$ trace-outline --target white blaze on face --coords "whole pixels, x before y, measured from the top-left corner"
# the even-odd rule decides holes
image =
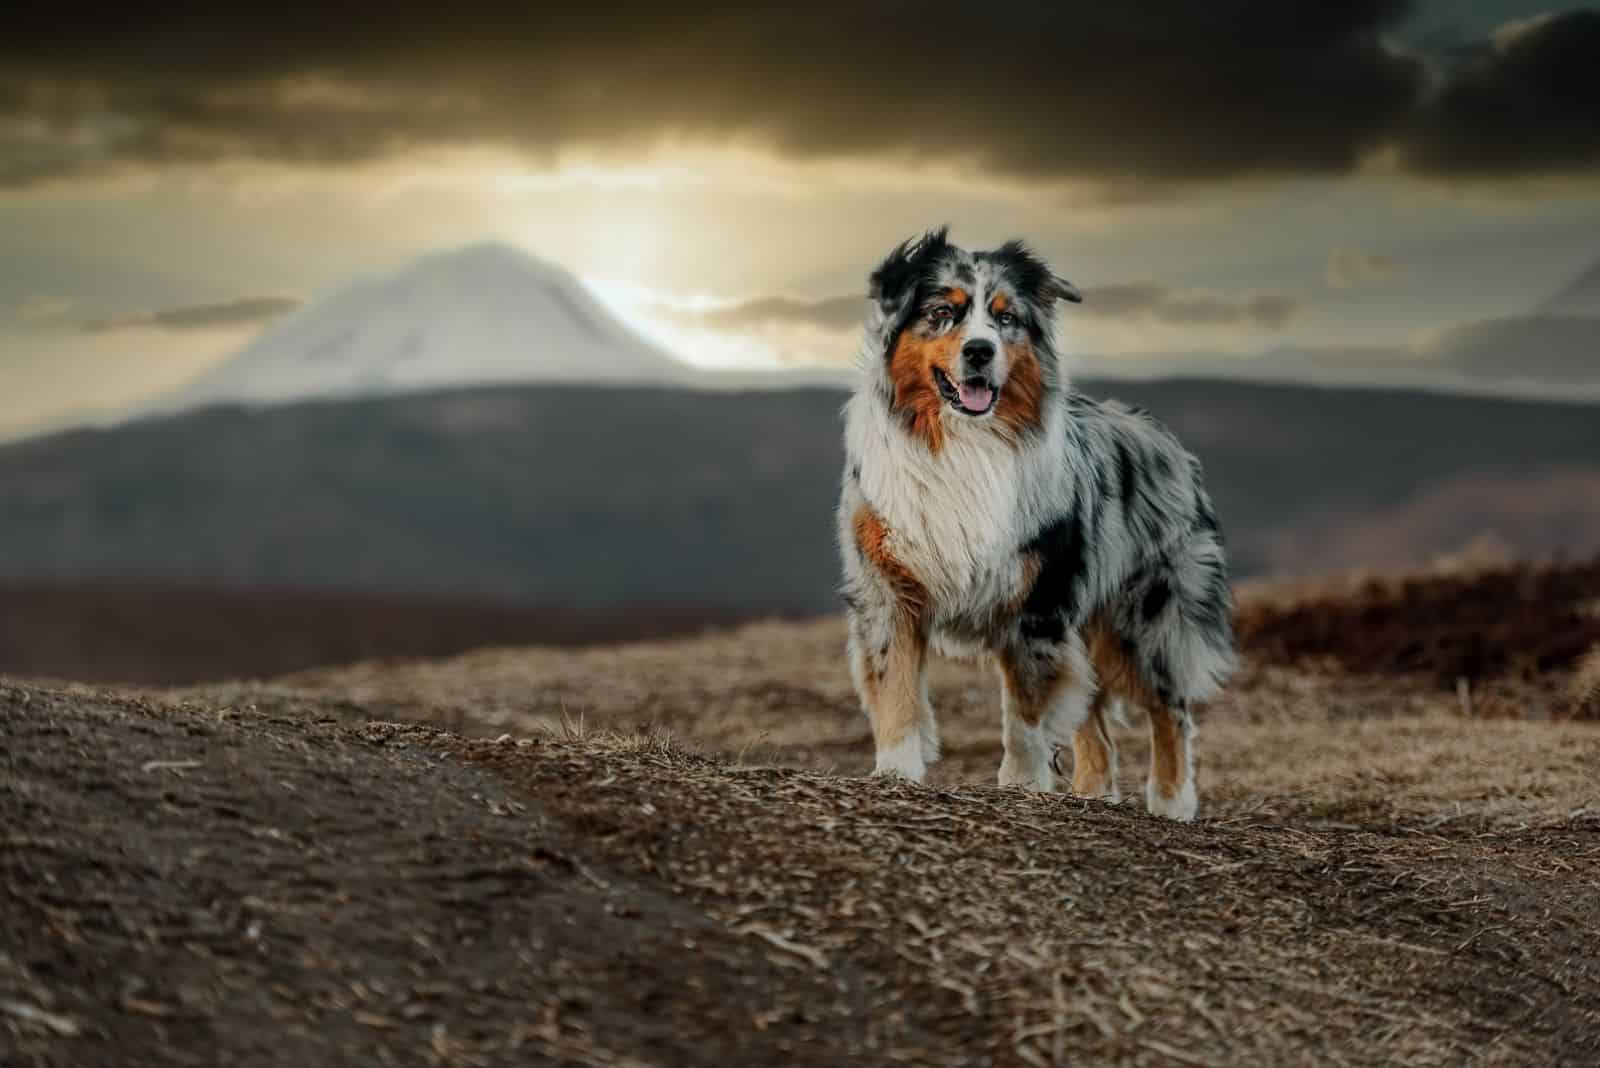
[[[1008,304],[1013,299],[1003,290],[1002,279],[991,272],[980,268],[967,314],[962,321],[958,350],[957,385],[959,401],[968,412],[979,413],[989,410],[993,402],[995,393],[1003,386],[1010,370],[1002,334],[992,307],[997,297],[1004,297]],[[975,363],[969,360],[967,353],[974,343],[987,346],[991,358]]]

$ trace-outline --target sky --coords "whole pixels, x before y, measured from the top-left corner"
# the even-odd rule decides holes
[[[576,12],[507,14],[469,3],[348,10],[292,2],[185,11],[178,5],[26,10],[9,16],[0,52],[0,435],[127,407],[176,386],[233,354],[282,314],[362,273],[395,267],[428,251],[492,238],[569,267],[625,318],[692,363],[756,367],[849,362],[866,274],[896,241],[943,223],[968,247],[1022,236],[1089,295],[1066,319],[1067,348],[1090,368],[1135,374],[1271,365],[1353,382],[1453,354],[1499,320],[1527,315],[1600,260],[1600,7],[1519,2],[1224,0],[1217,2],[844,4],[821,0],[796,9],[735,5],[591,4]]]

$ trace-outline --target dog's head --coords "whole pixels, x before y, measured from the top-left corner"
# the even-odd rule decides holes
[[[1054,273],[1021,242],[1010,242],[992,251],[967,251],[950,243],[944,228],[897,246],[871,276],[870,295],[876,310],[872,331],[892,407],[937,450],[950,420],[977,420],[1016,437],[1042,425],[1044,398],[1062,383],[1054,342],[1055,307],[1058,300],[1081,301],[1078,289]]]

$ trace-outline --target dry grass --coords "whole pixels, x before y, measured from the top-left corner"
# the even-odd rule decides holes
[[[1592,954],[1600,817],[1579,811],[1523,829],[1446,821],[1433,827],[1307,825],[1269,804],[1183,826],[1119,806],[982,786],[923,788],[699,755],[662,734],[617,733],[589,722],[482,740],[437,729],[198,703],[161,707],[109,694],[0,686],[0,722],[13,772],[0,786],[0,816],[22,832],[0,856],[0,881],[18,907],[0,917],[0,1005],[21,1005],[69,1023],[69,1034],[36,1016],[0,1020],[33,1064],[116,1063],[676,1064],[913,1065],[1580,1065],[1600,1057],[1600,963]]]
[[[429,946],[455,974],[504,973],[507,948],[534,938],[514,973],[529,991],[501,991],[508,1013],[538,997],[541,1015],[507,1038],[468,988],[436,1004],[451,1039],[428,1063],[684,1064],[1550,1065],[1600,1063],[1600,959],[1593,950],[1593,917],[1600,912],[1600,729],[1568,714],[1600,681],[1600,649],[1578,671],[1494,672],[1457,689],[1423,673],[1351,673],[1333,653],[1271,661],[1256,653],[1200,723],[1201,820],[1180,826],[1123,806],[993,787],[1000,756],[997,682],[988,666],[939,662],[930,677],[947,753],[926,788],[868,779],[872,744],[844,665],[841,621],[758,625],[696,639],[591,649],[489,649],[446,660],[367,664],[160,694],[116,737],[84,708],[125,697],[23,690],[14,751],[41,782],[85,760],[84,783],[118,782],[117,762],[143,745],[164,760],[197,761],[157,792],[138,774],[140,805],[106,796],[99,820],[144,819],[184,858],[183,782],[216,810],[265,812],[293,848],[339,859],[343,880],[317,891],[331,902],[380,900],[393,915],[359,934],[348,969],[394,955],[382,925],[419,909],[435,925]],[[383,874],[422,862],[395,838],[437,812],[454,814],[442,833],[465,873],[480,840],[503,850],[536,849],[562,892],[473,906],[470,938],[452,941],[449,900],[476,901],[477,885],[419,890]],[[1437,585],[1384,587],[1330,610],[1424,619],[1434,593],[1463,600],[1447,575]],[[1120,730],[1122,793],[1142,797],[1144,727]],[[129,960],[79,949],[65,959],[98,975]],[[1526,584],[1491,570],[1478,588],[1525,597]],[[238,755],[225,775],[209,761],[223,731]],[[36,819],[44,788],[13,788]],[[30,939],[48,923],[29,914],[13,926]],[[292,824],[279,787],[287,781],[300,808]],[[192,889],[208,902],[233,891],[206,883]],[[26,870],[26,888],[66,870]],[[88,805],[102,789],[61,793]],[[1360,633],[1334,651],[1366,648]]]
[[[1461,693],[1409,676],[1354,676],[1339,670],[1294,669],[1251,661],[1217,702],[1201,712],[1198,754],[1203,813],[1223,819],[1249,814],[1317,825],[1413,828],[1442,820],[1483,827],[1549,823],[1600,801],[1593,770],[1600,762],[1600,731],[1562,719],[1567,679],[1491,680]],[[374,716],[433,723],[475,735],[524,734],[571,724],[626,733],[666,731],[688,746],[746,762],[857,776],[871,770],[871,741],[843,660],[844,626],[835,619],[806,624],[760,624],[697,639],[584,650],[491,649],[448,660],[371,664],[305,673],[269,683],[238,683],[184,692],[213,702],[359,718]],[[990,785],[1000,760],[998,682],[984,665],[936,662],[930,681],[946,754],[931,776],[938,785]],[[1120,778],[1124,796],[1142,797],[1146,739],[1142,722],[1116,733],[1121,745]]]
[[[1600,644],[1596,644],[1586,656],[1577,669],[1569,689],[1572,705],[1571,715],[1575,718],[1594,720],[1600,719]]]
[[[526,750],[485,742],[462,744],[467,759],[497,767],[586,835],[608,864],[660,878],[731,928],[767,942],[771,958],[799,971],[833,975],[858,1001],[865,1054],[883,1062],[922,1064],[1532,1064],[1600,1046],[1600,969],[1579,959],[1588,906],[1560,889],[1578,867],[1600,859],[1593,819],[1563,820],[1541,831],[1483,837],[1309,830],[1260,815],[1184,827],[1099,803],[988,788],[931,789],[707,760],[675,746],[598,732],[542,739]],[[779,1000],[774,1013],[807,1011]]]

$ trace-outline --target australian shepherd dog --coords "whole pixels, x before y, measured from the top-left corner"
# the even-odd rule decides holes
[[[1197,462],[1167,429],[1141,410],[1072,393],[1056,347],[1056,303],[1082,300],[1077,290],[1017,241],[979,253],[953,246],[942,229],[896,248],[871,276],[863,378],[845,409],[847,456],[838,515],[853,680],[873,727],[877,773],[919,781],[939,754],[938,730],[924,680],[930,652],[992,656],[1000,678],[1003,750],[998,782],[1044,791],[1054,788],[1055,746],[1072,739],[1074,794],[1117,800],[1116,752],[1106,721],[1118,702],[1145,709],[1153,743],[1145,797],[1150,812],[1184,821],[1198,808],[1193,773],[1193,706],[1215,694],[1234,666],[1231,595],[1221,535]]]

